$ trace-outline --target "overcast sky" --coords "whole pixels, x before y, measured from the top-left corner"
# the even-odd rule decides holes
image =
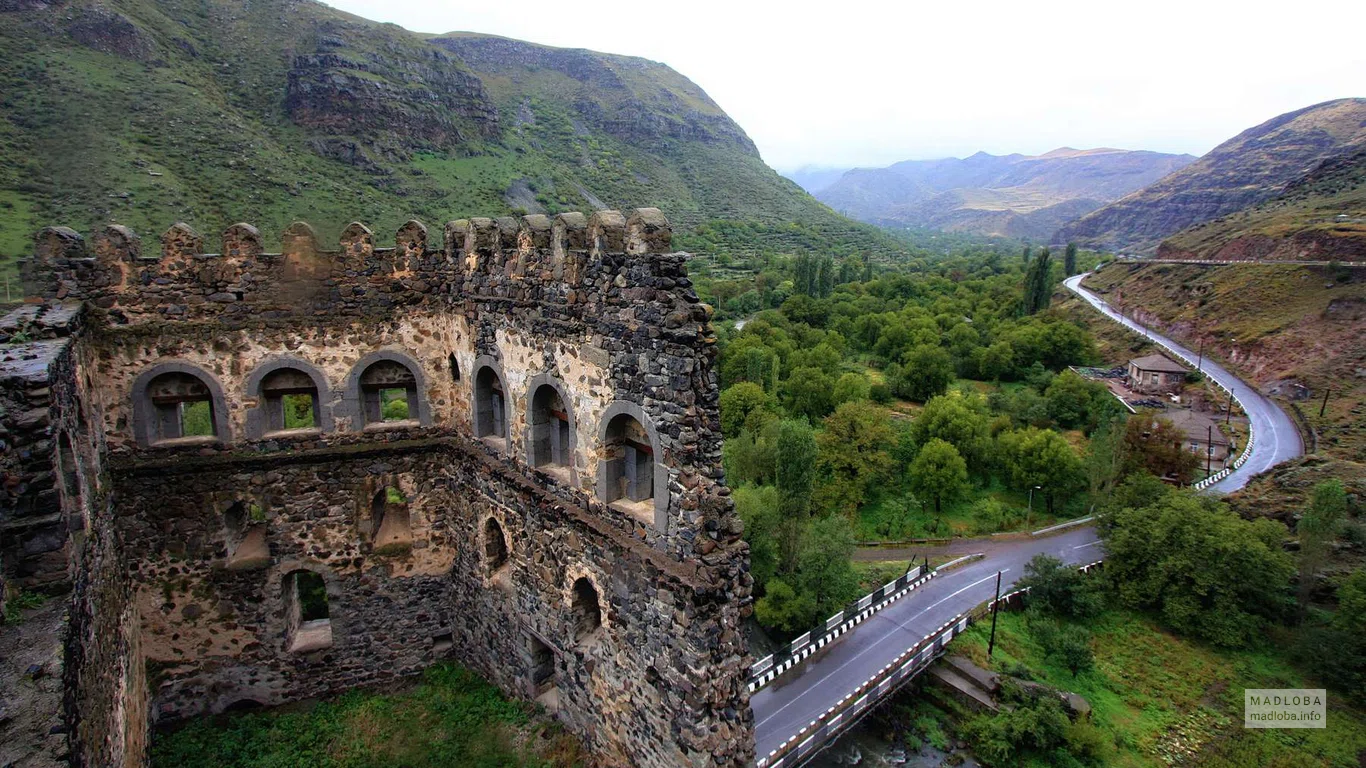
[[[1238,132],[1284,112],[1334,98],[1366,95],[1366,3],[1361,0],[1118,2],[984,2],[980,0],[846,0],[819,5],[702,0],[668,2],[604,0],[575,4],[537,0],[327,0],[333,7],[421,32],[475,31],[553,45],[640,56],[666,63],[697,83],[752,137],[768,163],[782,171],[804,165],[873,166],[902,160],[968,155],[976,152],[1037,154],[1059,147],[1113,147],[1202,154]]]

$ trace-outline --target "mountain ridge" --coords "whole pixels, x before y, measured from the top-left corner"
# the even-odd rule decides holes
[[[241,220],[258,226],[269,244],[295,219],[308,220],[329,240],[355,219],[388,233],[412,217],[436,224],[455,217],[656,206],[664,210],[682,237],[702,222],[737,220],[779,229],[797,224],[824,235],[819,248],[901,259],[909,250],[887,234],[838,215],[764,164],[748,135],[695,83],[662,63],[581,49],[563,49],[466,32],[430,36],[367,20],[309,0],[67,0],[0,3],[0,105],[0,255],[26,254],[33,230],[58,223],[89,232],[107,223],[122,223],[150,238],[178,220],[209,234]]]
[[[1076,149],[1062,146],[1042,155],[1032,156],[1016,153],[995,156],[982,150],[968,157],[902,161],[882,168],[849,170],[835,183],[817,193],[817,198],[839,211],[864,221],[895,227],[918,226],[1043,240],[1068,220],[1103,205],[1195,160],[1194,156],[1109,148]]]
[[[1185,168],[1058,229],[1054,241],[1078,241],[1095,247],[1144,253],[1154,251],[1164,239],[1222,217],[1232,215],[1270,201],[1327,160],[1366,148],[1366,98],[1343,98],[1315,104],[1277,116],[1241,132]]]

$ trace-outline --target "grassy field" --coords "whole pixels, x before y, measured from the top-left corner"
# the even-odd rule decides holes
[[[443,663],[428,670],[419,684],[400,692],[384,693],[354,690],[332,700],[253,713],[227,715],[198,721],[154,739],[152,768],[399,768],[568,768],[589,764],[578,742],[531,705],[505,699],[493,686],[461,667]]]
[[[1295,767],[1354,768],[1366,753],[1366,713],[1330,692],[1327,728],[1292,730],[1242,728],[1244,688],[1322,687],[1299,674],[1272,650],[1232,652],[1217,651],[1171,635],[1143,617],[1114,609],[1087,624],[1093,632],[1094,669],[1075,676],[1049,660],[1028,630],[1024,613],[1001,614],[994,659],[986,658],[990,622],[980,622],[954,641],[951,650],[990,668],[1015,674],[1024,669],[1037,681],[1084,696],[1092,707],[1092,721],[1104,735],[1105,765],[1121,768],[1162,768],[1197,765],[1208,768],[1288,768]],[[907,740],[912,747],[922,741],[943,749],[971,715],[950,704],[934,703],[918,692],[901,694],[893,703],[892,721],[909,729]],[[1047,768],[1043,760],[1026,760],[1021,766]]]

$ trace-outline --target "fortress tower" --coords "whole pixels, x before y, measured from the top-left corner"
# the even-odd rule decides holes
[[[450,221],[439,234],[411,221],[383,248],[363,224],[348,226],[336,250],[324,249],[306,223],[285,230],[280,253],[267,253],[255,228],[241,223],[224,231],[220,254],[205,254],[202,235],[177,223],[150,249],[129,229],[113,225],[88,240],[65,227],[42,230],[25,273],[36,300],[4,317],[0,385],[8,448],[0,457],[6,478],[0,573],[18,587],[72,590],[65,654],[66,708],[74,765],[104,767],[142,764],[149,727],[249,704],[272,705],[408,676],[448,657],[472,668],[510,694],[544,703],[611,765],[740,766],[754,757],[741,618],[749,609],[751,579],[741,527],[722,477],[715,348],[708,309],[691,288],[681,254],[669,253],[670,226],[659,210]]]

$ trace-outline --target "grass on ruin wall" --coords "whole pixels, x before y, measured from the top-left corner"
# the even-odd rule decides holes
[[[989,664],[986,653],[990,621],[975,623],[950,649],[998,672],[1023,665],[1040,682],[1083,695],[1093,708],[1092,720],[1109,739],[1106,765],[1122,768],[1163,768],[1174,765],[1198,765],[1208,768],[1283,768],[1313,766],[1351,768],[1366,754],[1366,713],[1347,704],[1339,695],[1329,694],[1327,729],[1243,729],[1243,688],[1279,688],[1322,687],[1306,678],[1279,655],[1273,638],[1265,649],[1232,651],[1210,648],[1166,632],[1145,617],[1128,611],[1112,610],[1086,624],[1093,634],[1094,669],[1075,676],[1049,659],[1027,628],[1023,613],[1002,613],[998,622],[996,654]],[[897,719],[909,724],[917,737],[930,742],[943,739],[941,730],[955,731],[965,714],[950,715],[914,694],[899,697]]]
[[[453,766],[472,768],[569,768],[588,764],[579,743],[531,705],[505,699],[496,688],[467,670],[449,663],[428,668],[420,683],[408,689],[389,693],[355,690],[331,700],[271,710],[201,719],[154,739],[151,768],[400,768],[433,768]]]

